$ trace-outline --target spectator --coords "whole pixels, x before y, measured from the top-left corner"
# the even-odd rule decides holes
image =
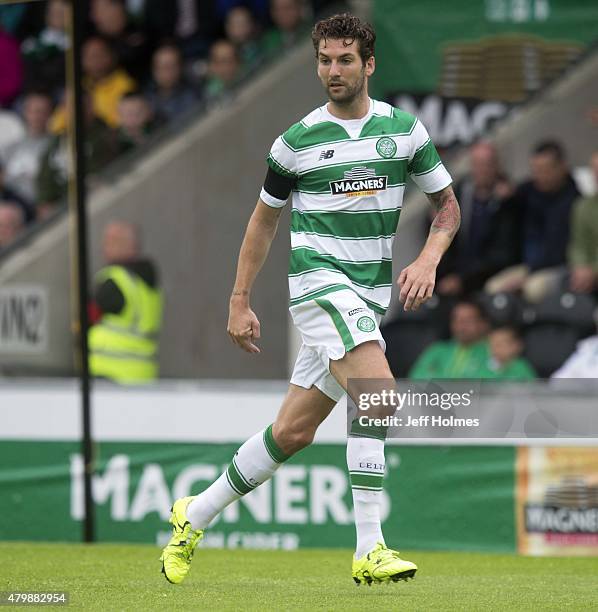
[[[104,230],[102,245],[105,267],[97,274],[94,292],[94,309],[98,318],[89,331],[90,371],[94,377],[104,378],[123,384],[137,384],[150,382],[156,378],[158,373],[158,335],[161,326],[162,310],[162,295],[159,287],[156,267],[150,259],[141,256],[139,236],[134,226],[124,221],[111,221]]]
[[[174,39],[181,50],[184,58],[188,59],[206,56],[211,42],[215,39],[217,21],[215,17],[215,10],[214,3],[203,0],[173,0],[169,3],[162,0],[145,0],[145,22],[151,35],[156,42],[166,39]]]
[[[52,113],[53,103],[49,94],[42,91],[28,93],[24,98],[23,109],[23,117],[26,128],[26,133],[24,138],[10,146],[6,151],[4,157],[4,179],[6,186],[16,193],[31,206],[35,205],[38,198],[36,180],[39,171],[41,160],[49,145],[51,137],[48,131],[48,123]]]
[[[514,243],[516,216],[513,207],[504,201],[511,193],[511,187],[501,171],[496,147],[489,142],[480,142],[470,147],[470,173],[456,185],[455,190],[461,209],[461,227],[438,269],[437,293],[441,295],[456,296],[481,290],[485,282],[494,274],[514,263],[518,245]]]
[[[574,378],[583,378],[598,379],[598,332],[597,334],[584,339],[579,342],[575,351],[556,372],[552,374],[551,379]],[[598,331],[598,308],[594,313],[594,320]]]
[[[242,5],[247,7],[260,23],[265,24],[269,22],[270,12],[269,0],[243,0]],[[222,21],[224,21],[231,10],[240,5],[240,0],[216,0],[217,18]]]
[[[23,230],[25,221],[22,209],[18,205],[13,202],[7,201],[0,201],[0,251],[7,247],[16,240]]]
[[[483,373],[483,377],[502,380],[518,380],[522,381],[534,379],[536,375],[533,369],[527,360],[521,356],[524,346],[518,331],[512,325],[505,325],[493,329],[489,335],[490,358],[488,364],[487,371]]]
[[[21,209],[25,223],[29,223],[34,219],[35,215],[33,207],[27,202],[21,198],[13,191],[5,186],[4,181],[4,174],[2,165],[0,163],[0,201],[6,202],[10,202]]]
[[[23,68],[18,41],[9,34],[3,30],[0,23],[0,106],[8,107],[21,91],[23,80]]]
[[[25,18],[27,9],[26,4],[22,3],[12,3],[10,4],[4,4],[0,5],[0,24],[6,32],[18,37],[20,27]]]
[[[450,323],[451,337],[450,341],[441,341],[433,343],[418,357],[408,376],[413,379],[454,378],[480,378],[486,370],[489,359],[489,349],[487,337],[488,329],[488,321],[480,305],[473,301],[461,300],[456,304],[451,313]]]
[[[210,49],[207,77],[204,90],[207,97],[212,98],[224,92],[233,86],[237,81],[240,75],[240,62],[235,46],[229,41],[223,39],[214,43]]]
[[[20,140],[25,136],[25,128],[19,115],[13,111],[0,109],[0,160],[4,157],[5,151],[13,144],[14,144]]]
[[[225,25],[225,32],[228,40],[236,46],[238,54],[244,69],[249,69],[255,66],[259,61],[262,53],[258,37],[258,26],[250,10],[244,6],[236,6],[230,10],[226,16]]]
[[[270,13],[273,26],[265,34],[262,40],[262,44],[264,51],[267,55],[272,55],[281,50],[293,46],[300,38],[302,28],[305,19],[304,8],[305,8],[303,0],[270,0]]]
[[[0,6],[0,24],[5,31],[21,41],[43,29],[45,8],[45,2],[13,2],[7,3],[3,2]]]
[[[551,291],[557,288],[563,275],[565,265],[572,207],[579,194],[576,186],[569,172],[564,151],[560,144],[554,141],[546,141],[536,147],[531,157],[531,179],[519,186],[514,195],[512,204],[517,208],[521,226],[520,251],[521,264],[506,269],[493,277],[486,283],[486,290],[492,294],[504,291],[522,291],[525,298],[531,302],[539,302]]]
[[[45,21],[46,8],[47,0],[43,2],[25,2],[22,16],[15,25],[14,22],[9,28],[0,14],[0,22],[4,25],[6,30],[21,41],[35,35],[43,29]],[[16,4],[12,3],[6,8],[10,11]],[[4,9],[4,4],[0,11],[1,13]]]
[[[110,127],[116,127],[118,123],[118,102],[124,94],[134,90],[136,86],[135,81],[121,68],[116,65],[114,52],[106,39],[98,36],[93,36],[84,43],[82,54],[82,61],[85,78],[85,85],[92,97],[95,114]]]
[[[25,89],[43,87],[54,93],[63,88],[65,80],[65,59],[64,55],[69,45],[69,40],[66,28],[67,5],[66,0],[49,0],[46,7],[45,16],[45,26],[38,35],[27,38],[21,46],[25,67]]]
[[[164,44],[155,51],[152,60],[152,81],[146,92],[146,97],[151,105],[155,115],[169,121],[184,113],[198,102],[199,97],[193,88],[184,81],[182,73],[182,57],[179,49],[173,44]]]
[[[53,137],[40,165],[40,171],[37,178],[38,195],[37,216],[43,219],[53,212],[66,195],[69,171],[67,134],[64,132]],[[85,134],[86,138],[86,169],[88,176],[92,175],[102,169],[117,153],[116,141],[114,132],[108,128],[104,122],[96,116],[93,110],[93,102],[89,94],[84,96],[84,117],[86,124]],[[67,96],[67,108],[69,105],[70,96]],[[71,112],[66,114],[71,117]]]
[[[131,92],[121,98],[118,109],[119,115],[118,144],[120,152],[125,152],[135,148],[143,144],[155,126],[152,110],[148,102],[141,93],[135,92]]]
[[[147,58],[150,52],[147,35],[131,23],[127,14],[124,0],[92,0],[91,9],[91,20],[98,34],[104,37],[111,45],[115,53],[117,63],[138,81],[144,81],[148,74]]]
[[[583,198],[577,201],[573,210],[572,231],[568,249],[568,256],[570,276],[569,285],[571,291],[579,293],[590,293],[598,291],[598,191],[591,197]],[[598,151],[592,155],[590,163],[595,177],[595,183],[598,189]]]

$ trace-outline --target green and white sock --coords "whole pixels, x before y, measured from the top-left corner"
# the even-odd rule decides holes
[[[193,499],[187,508],[187,517],[191,523],[193,529],[205,529],[214,518],[231,503],[270,479],[281,464],[288,459],[275,442],[272,433],[272,424],[264,430],[256,434],[242,445],[235,454],[231,463],[225,472],[211,485]]]
[[[349,437],[347,444],[347,463],[350,475],[353,500],[357,542],[355,555],[358,559],[374,548],[377,542],[384,542],[381,526],[380,513],[385,465],[384,450],[384,440],[366,437]]]

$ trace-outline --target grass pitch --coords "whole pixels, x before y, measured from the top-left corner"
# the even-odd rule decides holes
[[[598,558],[529,558],[510,555],[462,553],[403,552],[403,556],[419,564],[416,580],[387,585],[355,586],[350,573],[351,552],[347,550],[304,550],[295,552],[197,549],[189,577],[180,585],[170,585],[160,573],[159,548],[141,545],[85,545],[10,543],[0,543],[0,591],[70,591],[70,608],[113,610],[343,610],[383,611],[390,610],[598,610]]]

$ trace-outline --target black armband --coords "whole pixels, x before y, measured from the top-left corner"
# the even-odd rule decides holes
[[[285,200],[288,198],[296,183],[296,178],[293,178],[281,175],[275,172],[272,168],[269,167],[263,185],[265,191],[274,198],[281,200]]]

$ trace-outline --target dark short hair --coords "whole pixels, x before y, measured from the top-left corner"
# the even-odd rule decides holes
[[[492,327],[492,332],[501,331],[507,332],[511,334],[511,336],[518,340],[522,341],[522,331],[517,325],[509,323],[504,323],[502,324],[497,324]]]
[[[23,99],[30,97],[42,97],[47,99],[50,103],[53,108],[54,104],[54,98],[51,92],[49,90],[39,87],[41,88],[30,88],[26,90],[23,94]]]
[[[104,46],[106,50],[110,53],[113,59],[116,60],[116,51],[112,42],[109,38],[101,34],[95,33],[84,40],[83,45],[84,46],[91,42],[98,42]]]
[[[566,154],[564,148],[561,143],[556,140],[546,140],[540,142],[534,147],[533,151],[533,155],[541,155],[548,154],[553,156],[555,160],[560,162],[564,162],[566,158]]]
[[[359,54],[364,64],[369,58],[374,56],[376,36],[372,26],[369,23],[361,21],[358,17],[347,13],[333,15],[326,19],[321,20],[316,23],[312,31],[312,40],[317,58],[319,51],[319,44],[321,40],[333,39],[338,40],[349,40],[348,47],[356,39],[359,43]]]
[[[240,53],[238,48],[233,42],[226,38],[219,38],[213,42],[210,46],[209,52],[210,54],[215,46],[224,44],[228,46],[233,49],[235,58],[240,62]]]
[[[153,52],[153,57],[160,51],[168,49],[174,51],[182,63],[183,57],[182,51],[180,47],[177,43],[175,39],[171,38],[163,38]]]
[[[109,0],[110,3],[115,5],[119,5],[120,6],[126,10],[126,0]]]
[[[459,299],[454,305],[452,309],[451,314],[455,311],[457,307],[462,306],[468,306],[476,310],[480,318],[481,318],[487,322],[489,318],[485,308],[484,307],[481,302],[474,298],[470,297],[465,297]]]

